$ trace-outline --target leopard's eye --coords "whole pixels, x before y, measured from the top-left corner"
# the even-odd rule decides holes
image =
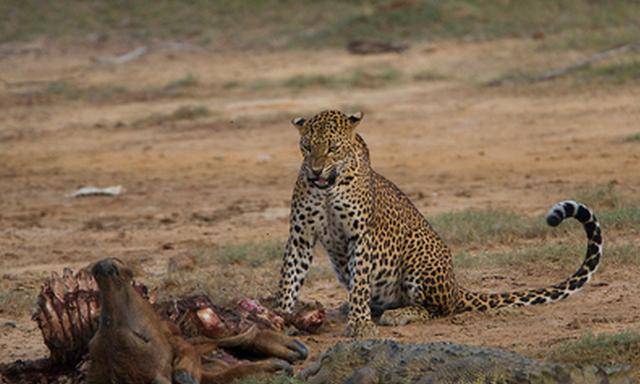
[[[337,153],[339,148],[337,146],[333,146],[329,148],[328,151],[329,154],[333,154]]]

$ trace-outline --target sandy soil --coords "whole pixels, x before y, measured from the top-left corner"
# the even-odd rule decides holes
[[[116,256],[142,266],[149,274],[163,274],[168,258],[193,253],[197,247],[266,239],[285,240],[289,201],[299,162],[298,134],[288,121],[296,115],[309,115],[326,108],[362,109],[366,116],[359,129],[370,147],[374,166],[408,193],[423,212],[430,214],[471,207],[502,208],[532,215],[542,214],[556,201],[567,197],[578,187],[615,181],[624,192],[637,194],[640,183],[640,146],[622,140],[640,129],[640,87],[572,87],[563,81],[552,85],[492,88],[477,85],[515,62],[538,63],[558,60],[555,54],[530,51],[528,42],[504,41],[481,44],[420,46],[403,55],[358,57],[339,51],[270,53],[153,52],[122,66],[102,66],[91,59],[108,53],[87,49],[53,49],[1,58],[0,71],[6,87],[0,95],[0,264],[3,292],[32,292],[48,272],[67,266],[78,267],[105,256]],[[609,266],[596,276],[595,282],[570,300],[550,306],[457,316],[425,324],[382,329],[382,335],[404,341],[444,340],[502,347],[539,357],[559,343],[585,334],[640,329],[640,290],[637,267]],[[257,87],[265,78],[273,84],[303,73],[334,73],[389,64],[406,72],[429,69],[451,76],[445,80],[425,82],[401,81],[376,89]],[[65,79],[85,87],[115,85],[137,90],[157,88],[192,73],[199,83],[177,97],[124,97],[100,101],[33,98],[29,93],[49,81]],[[28,311],[16,313],[9,298],[0,309],[0,363],[47,354]],[[457,273],[466,285],[494,291],[546,284],[573,272],[551,264],[499,270],[474,270]],[[329,307],[337,307],[346,295],[331,276],[319,275],[303,289],[303,298],[320,300]],[[171,112],[183,105],[204,105],[213,113],[208,117],[194,121],[139,125],[133,123],[151,115]],[[67,196],[78,187],[121,185],[127,190],[120,197],[75,199]],[[343,324],[334,324],[326,334],[303,337],[315,353],[340,338]],[[639,228],[621,234],[637,242]],[[200,221],[194,213],[206,213],[212,220]],[[242,85],[226,89],[223,85],[233,81]],[[327,265],[326,258],[318,258],[319,266]]]

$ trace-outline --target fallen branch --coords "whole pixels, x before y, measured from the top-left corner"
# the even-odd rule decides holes
[[[152,51],[174,51],[197,52],[204,50],[199,46],[184,42],[162,42],[160,43],[152,44],[139,47],[119,56],[98,58],[96,61],[101,64],[114,65],[120,65],[135,60]]]
[[[533,78],[532,81],[534,82],[551,80],[564,75],[572,71],[586,67],[592,64],[606,59],[613,56],[631,51],[640,50],[640,42],[637,42],[613,48],[597,53],[586,59],[581,60],[563,68],[550,71],[545,74]]]
[[[565,75],[569,73],[589,66],[593,64],[604,60],[616,55],[634,51],[640,51],[640,42],[635,42],[612,48],[594,54],[588,58],[575,62],[567,66],[549,71],[539,76],[525,77],[523,80],[530,83],[552,80]],[[510,78],[494,80],[487,84],[491,86],[496,86],[514,83],[518,82],[518,79]]]
[[[111,64],[116,65],[123,64],[130,61],[134,60],[146,54],[150,49],[146,46],[141,46],[120,56],[99,58],[98,61],[103,64]]]

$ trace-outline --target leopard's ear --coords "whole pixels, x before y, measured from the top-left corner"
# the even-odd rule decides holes
[[[348,118],[347,118],[350,124],[352,130],[354,130],[360,122],[362,119],[364,115],[361,111],[357,112],[348,116]]]
[[[296,117],[291,120],[291,122],[299,131],[302,135],[303,131],[304,125],[306,121],[307,120],[302,117]]]

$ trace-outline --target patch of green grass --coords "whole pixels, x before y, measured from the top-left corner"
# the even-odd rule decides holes
[[[640,360],[640,333],[633,331],[611,334],[602,334],[595,336],[592,334],[588,334],[575,341],[572,341],[561,344],[552,351],[549,357],[550,360],[567,363],[603,365],[632,364],[637,364]]]
[[[189,39],[204,44],[219,44],[224,47],[240,49],[273,47],[284,48],[343,46],[350,40],[362,38],[399,41],[445,38],[484,39],[506,37],[528,37],[535,32],[543,32],[547,35],[565,33],[568,46],[579,47],[585,39],[581,36],[601,35],[603,40],[614,31],[620,30],[619,35],[630,35],[638,29],[637,21],[640,16],[640,5],[637,1],[597,2],[585,0],[533,1],[519,0],[501,1],[479,0],[353,0],[349,1],[275,0],[214,1],[192,0],[187,4],[178,0],[124,2],[101,0],[88,2],[66,1],[43,2],[36,0],[7,0],[0,3],[0,42],[35,39],[39,37],[84,39],[90,34],[124,35],[134,39],[169,38]]]
[[[539,244],[535,246],[528,245],[523,247],[517,245],[513,246],[513,250],[503,251],[484,251],[473,253],[467,251],[463,251],[453,257],[456,268],[465,269],[474,269],[499,268],[520,266],[529,264],[548,263],[564,267],[577,266],[582,253],[584,245],[578,244],[573,242],[565,243]]]
[[[23,315],[26,313],[30,313],[35,308],[36,298],[38,294],[38,288],[13,288],[11,289],[0,289],[0,314],[19,315]]]
[[[448,212],[429,217],[429,221],[447,243],[452,244],[470,245],[492,243],[512,243],[519,240],[539,238],[566,238],[567,236],[582,239],[583,232],[577,229],[581,225],[575,220],[568,220],[558,228],[549,228],[542,216],[530,217],[507,211],[490,209],[484,210],[472,209]],[[578,189],[571,198],[587,205],[595,212],[605,232],[605,238],[608,229],[622,230],[640,227],[640,203],[637,198],[623,194],[614,182]]]
[[[624,196],[622,196],[615,182],[608,182],[610,183],[600,184],[592,186],[579,188],[575,193],[574,201],[575,200],[591,207],[598,207],[598,209],[609,208],[607,209],[615,208],[619,208],[627,202]]]
[[[278,281],[279,269],[283,254],[284,241],[268,240],[267,241],[230,244],[201,249],[194,254],[195,267],[185,270],[170,271],[166,274],[159,276],[153,286],[159,286],[162,291],[170,295],[191,294],[195,292],[203,292],[215,297],[222,302],[228,301],[242,296],[258,298],[268,296],[268,292],[274,292]]]
[[[640,82],[640,60],[637,55],[635,59],[603,64],[595,64],[570,71],[555,79],[559,81],[563,79],[574,83],[574,85],[585,85],[596,83],[618,85],[634,83]],[[509,70],[484,84],[488,86],[493,86],[515,84],[543,84],[535,81],[537,77],[545,75],[548,71],[558,69],[556,67],[543,70],[529,71],[521,69],[515,69]]]
[[[78,97],[81,91],[73,84],[69,82],[64,80],[55,81],[48,83],[42,92],[45,94],[55,96],[63,96],[67,98],[73,99]]]
[[[278,281],[278,268],[261,268],[255,269],[248,266],[241,267],[237,266],[232,267],[224,264],[214,264],[206,266],[201,266],[191,271],[181,271],[173,272],[160,276],[149,284],[159,288],[162,296],[167,295],[171,296],[190,295],[201,292],[217,299],[221,304],[242,297],[259,298],[265,296],[270,292],[274,292]]]
[[[478,40],[500,37],[529,37],[535,32],[543,32],[548,35],[564,31],[581,30],[590,31],[612,26],[635,24],[633,14],[637,15],[640,10],[640,5],[619,2],[603,10],[602,5],[576,0],[548,2],[529,2],[521,0],[499,2],[482,0],[472,1],[467,0],[453,1],[422,0],[422,1],[360,3],[356,10],[341,12],[339,17],[325,21],[323,27],[304,38],[322,41],[343,42],[350,39],[369,38],[384,40],[413,39],[441,37],[463,37]]]
[[[180,78],[172,81],[166,84],[164,88],[165,90],[170,91],[186,88],[190,88],[198,85],[198,79],[190,73]]]
[[[432,70],[422,70],[412,75],[413,80],[418,81],[425,81],[423,82],[433,81],[446,80],[448,77],[440,73],[436,72]]]
[[[628,205],[617,208],[603,211],[599,213],[596,213],[604,229],[611,228],[619,229],[621,230],[633,228],[638,228],[640,225],[640,205]]]
[[[126,88],[119,86],[104,84],[106,85],[97,85],[86,87],[80,87],[70,81],[64,80],[49,82],[43,88],[20,96],[25,97],[38,99],[59,100],[71,100],[69,101],[83,100],[91,102],[100,102],[109,101],[126,95],[130,92]]]
[[[603,22],[599,28],[595,29],[584,29],[580,28],[563,31],[554,36],[551,36],[541,41],[539,48],[543,50],[547,50],[566,51],[570,50],[587,51],[599,51],[626,44],[635,42],[640,34],[640,26],[636,23],[621,23],[619,24]]]
[[[198,81],[192,77],[186,76],[164,86],[142,89],[132,89],[121,85],[103,84],[99,84],[87,86],[81,86],[69,80],[61,80],[49,82],[38,88],[19,91],[14,91],[10,94],[18,102],[22,101],[31,104],[36,103],[40,104],[47,103],[54,103],[64,101],[81,101],[91,103],[118,103],[130,101],[135,101],[157,99],[183,96],[188,94],[184,88],[195,86]]]
[[[488,86],[498,86],[512,84],[523,84],[530,83],[532,78],[534,74],[525,72],[521,69],[515,69],[513,70],[509,70],[484,83],[483,85]]]
[[[275,86],[273,82],[266,79],[256,79],[248,84],[248,88],[253,91],[262,91],[267,89],[272,88]],[[237,88],[237,85],[232,86],[234,87],[228,89]]]
[[[614,263],[625,267],[632,266],[640,266],[640,245],[632,243],[611,243],[605,244],[604,251],[604,263]]]
[[[364,69],[357,69],[349,74],[344,79],[344,83],[346,83],[348,88],[356,88],[360,87],[365,88],[372,88],[381,87],[399,81],[402,77],[402,73],[397,69],[390,67],[386,68],[370,70]]]
[[[635,197],[626,195],[620,191],[615,182],[577,189],[574,199],[587,205],[594,210],[604,230],[611,228],[614,229],[622,229],[635,228],[640,225],[640,201]]]
[[[533,219],[502,210],[480,210],[470,209],[461,211],[444,213],[430,218],[430,222],[443,237],[447,243],[461,244],[480,243],[489,241],[508,242],[518,239],[530,238],[542,236],[547,230],[543,218]]]
[[[288,79],[283,82],[283,86],[293,88],[302,89],[312,87],[337,88],[341,85],[337,77],[332,75],[316,74],[311,74],[309,75],[297,75],[292,77]]]
[[[132,122],[135,127],[142,127],[160,125],[173,122],[195,120],[207,117],[211,114],[208,108],[204,106],[198,106],[187,105],[180,107],[169,114],[154,113],[150,115]]]
[[[578,72],[578,79],[584,81],[601,81],[618,85],[634,82],[640,82],[640,60],[633,60],[626,62],[620,62],[596,66],[587,67],[583,70]]]
[[[638,132],[625,137],[624,141],[627,142],[640,142],[640,132]]]
[[[210,115],[210,111],[207,107],[200,105],[192,106],[189,105],[180,107],[173,112],[170,116],[173,120],[194,120],[200,118],[206,117]]]
[[[241,84],[237,81],[229,81],[222,84],[222,89],[225,90],[230,90],[237,89],[240,85]]]
[[[502,251],[480,251],[476,252],[464,250],[454,255],[454,263],[456,268],[463,269],[475,269],[498,268],[517,267],[525,265],[534,265],[542,263],[565,268],[577,267],[584,256],[586,241],[577,241],[573,236],[565,241],[549,243],[546,239],[544,243],[509,246],[513,249]],[[627,267],[631,266],[640,267],[640,245],[629,242],[619,243],[612,243],[606,242],[604,249],[603,268],[612,263]]]
[[[262,266],[265,264],[271,264],[273,261],[282,259],[284,250],[283,245],[284,243],[280,241],[269,241],[265,242],[247,243],[225,245],[218,251],[213,253],[212,257],[214,257],[225,264],[235,264],[248,265],[254,267]]]
[[[384,67],[382,68],[359,68],[343,74],[321,74],[299,75],[294,76],[284,81],[282,85],[289,88],[303,89],[312,87],[327,88],[376,88],[386,86],[399,81],[402,77],[402,73],[397,69],[390,67]]]
[[[278,82],[266,79],[256,79],[246,84],[241,84],[237,82],[223,83],[222,88],[228,90],[243,87],[253,91],[262,91],[268,89],[273,89],[281,87],[296,90],[302,90],[312,88],[337,89],[366,88],[379,88],[391,85],[402,81],[404,77],[402,72],[394,67],[384,66],[380,67],[358,68],[342,73],[330,74],[320,73],[295,75]]]

